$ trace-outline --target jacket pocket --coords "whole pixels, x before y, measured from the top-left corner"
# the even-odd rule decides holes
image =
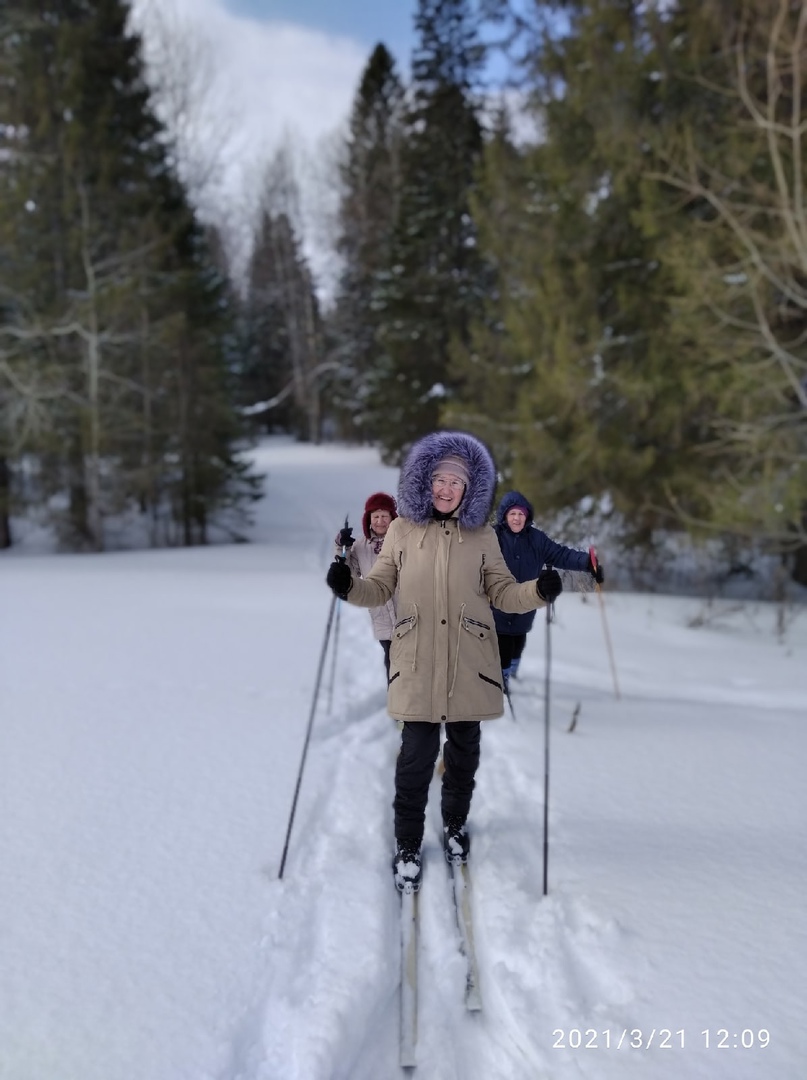
[[[461,624],[469,637],[462,635],[464,643],[461,647],[462,654],[461,659],[462,666],[476,672],[483,680],[496,684],[501,680],[501,669],[499,664],[498,647],[492,626],[486,622],[463,615]]]
[[[394,625],[393,636],[397,639],[401,639],[415,627],[417,620],[417,616],[413,615],[397,621]]]
[[[416,656],[417,634],[412,632],[416,629],[418,618],[417,613],[397,621],[394,625],[390,653],[391,667],[398,671],[407,666],[414,668]]]
[[[477,638],[481,640],[486,640],[491,636],[492,630],[490,625],[481,621],[465,616],[464,615],[462,620],[464,629]]]

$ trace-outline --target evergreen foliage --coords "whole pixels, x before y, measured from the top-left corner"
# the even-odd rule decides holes
[[[375,396],[380,331],[383,321],[381,310],[374,300],[374,292],[380,276],[390,264],[393,229],[399,213],[403,90],[392,56],[383,44],[376,45],[365,68],[352,109],[341,175],[341,195],[338,250],[344,263],[333,313],[329,320],[330,352],[337,371],[330,381],[332,409],[340,430],[349,437],[364,439],[377,435],[384,425],[368,411],[367,402]]]
[[[238,368],[241,401],[246,402],[244,411],[271,430],[279,428],[293,432],[297,437],[317,443],[321,437],[321,392],[324,371],[321,318],[312,275],[302,249],[301,198],[294,147],[288,140],[279,147],[268,164],[263,177],[259,218],[247,271],[245,297],[242,305],[243,353]]]
[[[10,463],[11,486],[32,503],[49,506],[67,547],[99,549],[108,544],[107,520],[134,513],[145,522],[152,543],[204,543],[212,520],[238,529],[238,517],[256,492],[255,481],[234,456],[241,426],[233,409],[227,350],[233,320],[223,279],[214,266],[203,233],[168,162],[166,138],[152,112],[142,70],[139,39],[127,32],[127,6],[119,0],[67,0],[59,3],[12,0],[3,15],[15,29],[3,36],[6,79],[2,83],[3,166],[0,172],[0,202],[6,210],[0,266],[0,376],[4,450]]]
[[[806,547],[805,269],[801,138],[806,16],[798,3],[677,3],[661,7],[618,0],[584,0],[563,4],[563,21],[541,21],[524,52],[530,66],[526,83],[543,138],[518,149],[501,133],[486,146],[484,178],[475,207],[482,256],[496,269],[497,286],[471,328],[473,349],[454,353],[454,371],[463,381],[443,420],[472,419],[488,401],[498,410],[470,425],[497,444],[507,480],[532,493],[543,514],[571,508],[617,511],[629,539],[649,545],[660,530],[678,529],[723,540],[728,553],[749,542],[793,556],[796,576]]]
[[[415,20],[418,42],[413,59],[413,79],[404,121],[400,191],[388,265],[377,275],[373,306],[381,319],[377,368],[367,408],[377,419],[373,428],[388,459],[395,460],[416,438],[437,426],[443,397],[450,394],[449,361],[453,341],[466,341],[471,313],[480,298],[482,285],[470,199],[482,147],[482,136],[473,89],[482,57],[468,0],[420,0]]]
[[[236,298],[215,239],[205,235],[173,170],[167,140],[151,109],[137,38],[127,33],[124,0],[7,0],[0,13],[0,548],[11,543],[11,513],[48,506],[70,547],[100,548],[109,541],[108,522],[128,513],[148,522],[151,542],[203,542],[214,519],[233,519],[255,495],[255,483],[236,456],[243,416],[314,441],[326,430],[379,444],[387,462],[396,462],[418,436],[443,425],[473,430],[493,448],[504,486],[525,489],[542,515],[613,516],[626,541],[648,549],[673,529],[722,542],[729,565],[742,547],[781,554],[794,577],[807,584],[807,229],[804,206],[804,92],[807,79],[807,8],[794,0],[569,0],[525,4],[511,0],[418,0],[410,84],[405,86],[386,47],[376,45],[361,76],[339,170],[339,252],[343,268],[333,305],[323,318],[305,254],[297,185],[288,155],[280,151],[267,174],[243,295]],[[503,109],[482,129],[484,55],[479,36],[480,11],[519,61],[519,86],[538,136],[518,138]]]

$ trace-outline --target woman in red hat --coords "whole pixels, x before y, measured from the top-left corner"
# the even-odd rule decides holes
[[[378,492],[370,495],[365,504],[362,522],[364,536],[355,541],[351,528],[342,529],[336,538],[337,555],[341,557],[344,546],[348,565],[354,576],[366,577],[376,561],[391,522],[398,516],[395,497],[383,492]],[[380,643],[384,652],[384,661],[387,679],[390,671],[390,648],[396,617],[395,596],[382,606],[371,608],[370,613],[374,636]]]

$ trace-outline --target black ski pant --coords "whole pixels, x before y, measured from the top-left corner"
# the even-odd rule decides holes
[[[441,724],[428,722],[404,722],[401,747],[396,764],[394,810],[396,838],[421,841],[423,834],[428,793],[440,745]],[[443,776],[441,796],[442,817],[457,817],[465,820],[469,811],[480,755],[481,725],[479,721],[453,721],[445,724],[446,741],[443,754],[445,770]]]
[[[389,684],[390,666],[390,656],[391,640],[380,640],[380,643],[384,652],[384,661],[387,681]]]
[[[504,672],[509,669],[512,661],[521,657],[526,643],[527,635],[525,634],[516,635],[510,634],[497,634],[500,656],[501,667]]]

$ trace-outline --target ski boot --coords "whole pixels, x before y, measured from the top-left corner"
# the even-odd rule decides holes
[[[417,839],[404,839],[396,840],[396,852],[392,863],[395,885],[400,893],[418,892],[420,888],[422,879],[421,856],[421,841]]]
[[[470,846],[470,838],[467,831],[464,818],[453,816],[449,816],[443,819],[443,846],[446,859],[449,864],[459,864],[467,862]]]

